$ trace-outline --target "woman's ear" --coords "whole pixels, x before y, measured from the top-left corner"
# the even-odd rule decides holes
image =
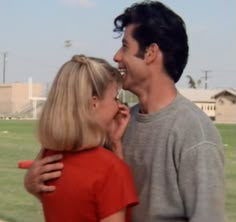
[[[97,96],[92,96],[92,106],[94,110],[98,107],[99,101]]]

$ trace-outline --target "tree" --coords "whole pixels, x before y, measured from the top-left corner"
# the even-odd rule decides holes
[[[188,87],[190,88],[194,88],[195,89],[200,87],[202,82],[201,79],[201,78],[196,81],[196,79],[195,81],[191,75],[190,75],[185,76],[189,79],[188,82]]]
[[[189,89],[190,88],[194,88],[195,90],[196,86],[196,83],[192,76],[189,75],[185,76],[189,79],[188,82]]]

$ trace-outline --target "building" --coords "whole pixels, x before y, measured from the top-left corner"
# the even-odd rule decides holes
[[[195,89],[187,88],[189,89],[178,89],[179,92],[194,103],[202,110],[214,121],[217,123],[234,124],[236,124],[236,90],[234,89],[217,90]]]
[[[219,92],[219,90],[213,90],[197,89],[187,88],[185,89],[178,89],[179,92],[184,96],[194,103],[203,111],[213,120],[215,120],[215,115],[216,105],[215,100],[212,96]]]
[[[29,82],[29,83],[0,84],[0,117],[3,118],[9,117],[10,118],[31,118],[36,119],[46,99],[45,97],[41,97],[43,93],[43,89],[42,84]],[[177,89],[180,93],[194,103],[211,118],[214,122],[219,123],[232,124],[236,124],[236,89],[213,90],[199,89],[185,88],[187,89]],[[137,97],[133,94],[127,91],[121,90],[120,94],[120,98],[122,102],[132,106],[138,102]]]
[[[236,90],[232,89],[228,89],[220,91],[214,95],[213,94],[213,98],[215,99],[216,108],[215,113],[215,118],[216,122],[221,123],[236,123]]]
[[[223,89],[225,90],[219,89],[215,90],[205,89],[182,88],[181,88],[177,88],[180,93],[191,101],[203,111],[216,123],[232,124],[236,124],[236,89]],[[137,97],[132,94],[132,93],[122,90],[121,96],[121,101],[127,103],[130,107],[137,103],[138,101]]]
[[[25,110],[31,109],[33,105],[32,98],[35,97],[39,97],[42,95],[43,89],[42,84],[36,83],[32,84],[30,88],[28,83],[13,83],[11,84],[0,84],[0,117],[13,117],[18,116]]]

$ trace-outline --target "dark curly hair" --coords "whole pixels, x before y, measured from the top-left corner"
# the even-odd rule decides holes
[[[150,44],[155,43],[158,45],[163,54],[164,62],[164,66],[169,76],[176,82],[179,80],[187,63],[189,50],[188,43],[188,39],[186,31],[185,24],[181,17],[174,12],[163,4],[157,1],[145,1],[140,3],[136,3],[127,8],[125,11],[114,19],[114,26],[115,24],[114,32],[122,33],[127,26],[131,24],[137,25],[135,29],[132,34],[134,39],[139,43],[139,50],[138,55],[143,58],[146,49]]]

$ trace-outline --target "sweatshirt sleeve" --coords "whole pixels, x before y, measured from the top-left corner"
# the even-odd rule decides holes
[[[207,142],[203,142],[189,149],[182,155],[179,173],[179,182],[180,190],[186,214],[190,222],[224,222],[224,169],[223,150],[215,144]]]

